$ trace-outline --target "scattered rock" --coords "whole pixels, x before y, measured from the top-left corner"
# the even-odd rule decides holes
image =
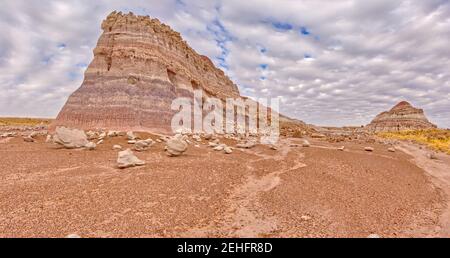
[[[278,147],[276,145],[272,145],[271,144],[270,149],[274,150],[278,150]]]
[[[137,141],[135,140],[130,140],[129,139],[128,144],[133,145],[137,143]]]
[[[372,234],[370,235],[366,238],[371,239],[377,239],[382,237],[377,234]]]
[[[97,145],[100,145],[104,143],[104,140],[103,139],[99,141],[98,140]]]
[[[92,140],[97,139],[97,133],[92,131],[89,131],[86,133],[88,140]]]
[[[211,134],[206,134],[204,137],[204,139],[209,141],[209,140],[213,139],[213,135]]]
[[[226,145],[222,144],[217,146],[213,149],[216,151],[222,151],[226,148],[224,147],[228,147]]]
[[[122,146],[118,145],[114,145],[113,148],[113,150],[122,150]]]
[[[301,215],[301,220],[304,221],[309,221],[313,218],[307,215],[303,215],[302,217]]]
[[[70,235],[66,236],[66,238],[71,239],[81,239],[81,236],[80,236],[76,234],[68,234]]]
[[[373,152],[374,150],[374,148],[370,147],[365,147],[364,150],[368,152]]]
[[[135,156],[131,149],[127,149],[127,150],[119,152],[118,157],[117,163],[119,168],[122,169],[138,166],[142,166],[146,164],[146,163]]]
[[[89,150],[96,150],[94,149],[98,146],[96,144],[92,142],[88,142],[85,146],[86,149]]]
[[[326,138],[326,135],[322,134],[315,133],[311,134],[312,139],[313,138],[320,139]]]
[[[246,142],[237,144],[236,146],[237,148],[250,149],[256,146],[256,143],[252,141],[248,141]]]
[[[302,146],[305,147],[310,147],[311,145],[309,141],[308,140],[304,140]]]
[[[338,148],[339,151],[345,151],[345,146],[341,146],[343,147]]]
[[[230,147],[226,146],[224,149],[224,152],[227,154],[232,154],[233,153],[233,149]]]
[[[87,138],[87,136],[84,131],[76,129],[71,129],[63,127],[60,127],[56,128],[56,133],[53,138],[54,143],[59,144],[63,146],[68,149],[82,148],[89,142]]]
[[[137,136],[133,133],[135,132],[130,131],[128,132],[127,133],[127,138],[129,141],[133,141],[137,139]]]
[[[24,142],[32,143],[36,141],[32,138],[33,137],[28,136],[23,138]]]
[[[102,132],[99,136],[99,140],[104,140],[102,139],[106,138],[107,135],[106,132]]]
[[[396,149],[394,148],[388,148],[388,151],[391,152],[395,153],[396,151]]]
[[[176,137],[173,138],[167,141],[166,147],[168,155],[172,157],[176,157],[181,155],[185,152],[187,151],[188,145],[185,141]]]
[[[428,158],[433,160],[437,160],[438,158],[436,154],[437,153],[432,152],[430,153],[428,153],[427,156]]]
[[[151,146],[151,143],[149,141],[145,141],[141,140],[142,141],[137,141],[134,146],[134,150],[140,152],[148,150]]]
[[[113,131],[109,131],[108,133],[108,137],[113,138],[114,137],[118,137],[119,136],[119,132]]]

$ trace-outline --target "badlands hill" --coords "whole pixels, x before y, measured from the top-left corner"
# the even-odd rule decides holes
[[[193,90],[202,90],[204,97],[215,97],[220,99],[241,97],[237,86],[220,69],[216,68],[208,57],[197,54],[183,39],[180,34],[158,20],[145,16],[137,16],[131,13],[112,12],[102,24],[103,32],[94,51],[94,59],[85,72],[85,78],[81,87],[71,95],[51,127],[64,126],[86,129],[94,129],[105,128],[113,130],[127,130],[161,132],[165,133],[169,132],[171,120],[175,112],[171,110],[172,100],[179,97],[193,97]]]
[[[413,107],[409,102],[403,101],[394,106],[390,111],[383,112],[376,117],[366,128],[370,131],[375,132],[387,132],[409,130],[413,130],[428,129],[437,128],[437,126],[431,123],[426,117],[423,110]]]

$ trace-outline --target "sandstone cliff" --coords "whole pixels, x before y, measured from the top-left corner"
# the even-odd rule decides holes
[[[174,113],[170,107],[172,100],[178,97],[192,97],[193,90],[202,89],[205,97],[212,96],[222,99],[229,97],[237,98],[241,95],[236,85],[206,57],[198,54],[183,40],[179,33],[172,30],[169,26],[162,24],[159,20],[148,17],[112,12],[102,24],[103,32],[94,51],[94,59],[85,72],[85,78],[81,87],[71,95],[52,126],[53,128],[61,125],[85,129],[107,128],[114,130],[141,130],[148,131],[169,132],[171,119]]]
[[[368,130],[372,132],[386,132],[393,131],[412,130],[425,129],[436,128],[437,126],[429,122],[424,113],[423,109],[414,108],[409,102],[403,101],[399,103],[389,111],[383,112],[376,117],[366,128]]]

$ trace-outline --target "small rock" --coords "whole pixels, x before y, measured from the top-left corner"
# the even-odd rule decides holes
[[[115,131],[109,131],[108,133],[108,137],[112,138],[115,137],[119,136],[119,133]]]
[[[128,144],[133,145],[137,143],[137,141],[135,140],[130,140],[129,139]]]
[[[98,146],[96,144],[92,142],[88,142],[85,146],[86,149],[89,150],[96,150],[94,149]]]
[[[278,147],[274,145],[272,145],[271,144],[270,149],[274,150],[278,150]]]
[[[301,220],[306,221],[310,221],[312,218],[311,217],[307,215],[303,215],[302,217],[301,215]]]
[[[103,139],[99,141],[98,140],[97,145],[100,145],[104,143],[104,140]]]
[[[208,146],[209,144],[209,147],[213,147],[214,148],[220,145],[218,144],[220,143],[213,142],[209,142]]]
[[[427,156],[428,158],[433,160],[437,160],[438,158],[436,154],[437,153],[432,152],[430,153],[428,153]]]
[[[47,135],[46,142],[47,143],[51,142],[52,140],[52,136],[51,135]]]
[[[373,152],[374,150],[374,148],[370,147],[365,147],[364,150],[368,152]]]
[[[389,153],[390,152],[394,152],[392,153],[396,152],[396,149],[394,148],[388,148]]]
[[[226,145],[222,144],[217,146],[213,149],[216,151],[223,151],[225,149]]]
[[[366,238],[371,239],[378,239],[382,237],[377,234],[372,234],[370,235]]]
[[[233,153],[233,149],[232,148],[227,146],[227,147],[224,148],[224,152],[227,154],[232,154]]]
[[[345,151],[345,146],[341,146],[343,147],[338,148],[339,151]]]
[[[322,139],[322,138],[326,138],[326,136],[327,135],[314,133],[310,136],[313,138]]]
[[[130,141],[136,140],[137,138],[137,136],[133,133],[135,132],[130,131],[128,132],[127,133],[127,139]]]
[[[114,145],[113,148],[113,150],[122,150],[122,146],[118,145]]]
[[[250,149],[256,146],[256,143],[252,141],[248,141],[246,142],[237,144],[236,146],[237,148]]]
[[[66,238],[71,239],[81,239],[81,237],[79,235],[75,234],[71,234],[67,236],[66,237]]]
[[[106,132],[104,132],[99,135],[99,140],[103,140],[107,135]]]
[[[305,147],[310,147],[311,145],[309,141],[308,140],[304,140],[302,146]]]
[[[36,141],[32,138],[33,137],[28,136],[23,138],[24,142],[32,143]]]
[[[151,146],[152,145],[148,142],[150,141],[144,141],[140,140],[142,141],[137,141],[134,145],[134,150],[140,152],[148,150]]]
[[[146,163],[135,156],[131,149],[127,149],[127,150],[120,152],[119,151],[118,157],[117,164],[118,162],[118,167],[121,169],[133,167],[138,166],[142,166],[146,164]]]

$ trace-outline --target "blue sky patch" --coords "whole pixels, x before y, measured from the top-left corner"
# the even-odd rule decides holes
[[[292,25],[288,23],[278,22],[272,22],[272,26],[277,29],[279,30],[286,31],[294,29]]]
[[[268,64],[260,64],[259,67],[264,70],[266,70],[268,68]]]
[[[305,27],[301,27],[300,30],[301,34],[304,35],[309,35],[312,33]]]

